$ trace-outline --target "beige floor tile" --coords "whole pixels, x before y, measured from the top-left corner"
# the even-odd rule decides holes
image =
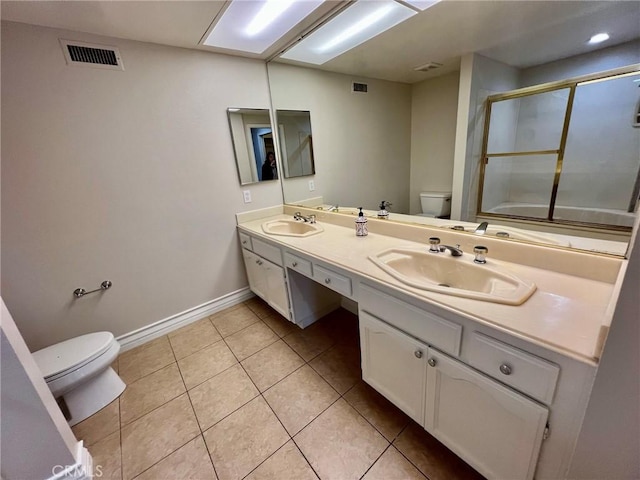
[[[202,436],[198,436],[182,447],[171,454],[155,465],[138,476],[135,480],[217,480],[217,478]]]
[[[118,358],[119,368],[119,375],[127,385],[176,361],[167,336],[163,336],[148,343],[124,353]]]
[[[317,323],[303,329],[297,330],[282,339],[306,361],[309,361],[332,346],[335,343],[324,327]]]
[[[77,438],[84,441],[85,446],[91,445],[119,430],[120,422],[119,399],[117,399],[90,417],[72,427],[72,430]]]
[[[243,361],[242,365],[258,388],[262,392],[270,387],[291,373],[304,364],[304,360],[298,355],[285,343],[281,339]]]
[[[262,319],[279,337],[283,337],[289,334],[301,330],[297,325],[286,319],[279,314],[275,314],[262,318]]]
[[[129,480],[153,465],[198,435],[200,431],[187,394],[183,395],[175,399],[122,428],[122,455],[124,479]]]
[[[262,394],[290,434],[294,435],[303,428],[336,400],[339,396],[310,366],[304,366]]]
[[[303,453],[314,469],[323,480],[341,480],[358,479],[363,475],[389,445],[382,435],[375,430],[358,412],[348,405],[344,400],[340,399],[324,412],[296,436],[295,440]]]
[[[425,475],[431,480],[449,480],[453,479],[460,480],[478,480],[484,478],[416,423],[412,421],[406,429],[394,441],[393,445]]]
[[[169,339],[175,355],[178,360],[198,351],[205,347],[221,340],[220,335],[207,317],[177,330],[169,334]]]
[[[262,397],[258,397],[205,432],[204,437],[218,476],[220,480],[234,480],[243,478],[290,439],[286,432]]]
[[[390,446],[361,480],[426,480],[425,476],[392,446]]]
[[[236,358],[231,351],[223,341],[219,341],[189,356],[179,360],[178,364],[187,388],[190,389],[200,384],[237,363]]]
[[[250,325],[259,321],[259,319],[246,305],[242,305],[231,310],[225,310],[209,317],[211,321],[222,337],[226,337],[245,328]]]
[[[279,337],[268,327],[261,321],[251,325],[244,329],[225,338],[227,344],[239,361],[241,361],[278,340]]]
[[[93,460],[94,478],[98,478],[102,480],[122,480],[120,434],[120,430],[102,439],[88,448]]]
[[[258,316],[258,317],[262,319],[268,316],[273,315],[280,315],[263,300],[258,297],[253,297],[253,298],[243,303]]]
[[[361,379],[359,351],[344,345],[336,345],[313,359],[310,364],[327,382],[341,394],[345,393],[356,383]]]
[[[304,458],[296,446],[292,441],[288,441],[283,447],[270,457],[248,476],[244,480],[281,480],[285,479],[306,480],[317,480],[317,477],[308,463]]]
[[[120,398],[120,420],[122,425],[125,425],[173,399],[186,391],[177,364],[173,363],[128,385],[124,392]]]
[[[406,415],[388,400],[364,382],[362,380],[344,395],[344,399],[362,415],[379,431],[390,441],[397,437],[410,420]]]
[[[204,431],[260,394],[251,380],[239,364],[228,369],[189,391],[189,395],[199,423]]]

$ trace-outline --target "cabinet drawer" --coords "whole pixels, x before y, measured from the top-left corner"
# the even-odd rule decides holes
[[[311,262],[288,252],[285,252],[284,258],[285,262],[285,266],[299,272],[308,277],[312,277],[312,266]]]
[[[282,259],[282,254],[279,248],[262,241],[256,238],[253,238],[252,241],[253,252],[263,257],[280,266],[283,264]]]
[[[359,302],[360,308],[368,312],[414,337],[420,339],[427,344],[435,346],[440,350],[455,356],[459,356],[462,330],[461,326],[420,309],[364,284],[359,289]]]
[[[240,241],[242,248],[249,249],[247,250],[252,250],[252,244],[251,237],[248,235],[244,233],[240,232],[239,235]]]
[[[551,404],[559,373],[558,366],[531,354],[474,331],[468,345],[465,345],[465,351],[469,364],[502,382],[509,385],[526,394],[547,404]]]
[[[350,297],[352,293],[351,279],[343,275],[317,265],[314,265],[313,272],[313,279],[325,285],[335,291],[343,295]]]

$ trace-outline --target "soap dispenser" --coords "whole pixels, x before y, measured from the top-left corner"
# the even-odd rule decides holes
[[[387,211],[387,207],[391,206],[391,203],[384,200],[383,200],[379,206],[379,210],[377,216],[380,219],[388,219],[389,217],[389,212]]]
[[[362,207],[358,207],[360,210],[355,222],[356,230],[356,236],[364,236],[368,235],[367,220],[362,211]]]

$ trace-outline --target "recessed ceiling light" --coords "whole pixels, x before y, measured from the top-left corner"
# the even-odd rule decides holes
[[[374,37],[409,18],[418,12],[393,0],[358,0],[304,39],[299,42],[281,56],[283,58],[318,65],[322,64]]]
[[[603,42],[609,39],[610,38],[608,34],[603,32],[592,36],[588,42],[590,44],[595,44]]]
[[[257,54],[261,54],[265,51],[292,28],[322,4],[324,0],[307,0],[303,1],[287,0],[254,0],[250,1],[234,0],[215,24],[204,41],[204,45]]]

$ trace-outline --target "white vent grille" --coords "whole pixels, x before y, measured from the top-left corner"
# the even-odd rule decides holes
[[[354,82],[352,84],[352,92],[355,93],[367,93],[368,91],[368,84],[364,83]]]
[[[433,70],[442,67],[442,64],[437,62],[430,62],[428,63],[414,68],[415,71],[425,72]]]
[[[60,42],[68,65],[117,70],[125,70],[117,47],[91,44],[61,39]]]

